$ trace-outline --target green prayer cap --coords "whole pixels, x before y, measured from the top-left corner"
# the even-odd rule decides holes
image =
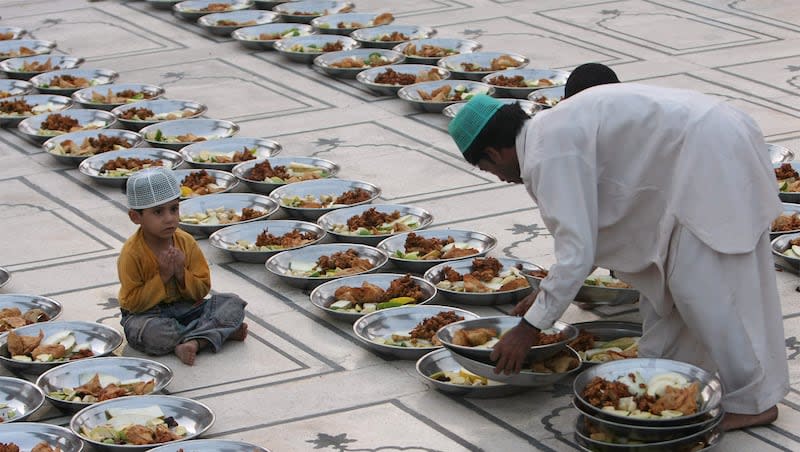
[[[466,153],[488,122],[494,115],[504,104],[500,101],[488,95],[482,94],[478,94],[468,101],[459,111],[450,123],[447,130],[462,153]]]

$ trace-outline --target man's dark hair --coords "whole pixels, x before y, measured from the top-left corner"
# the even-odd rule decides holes
[[[490,146],[498,148],[514,146],[517,136],[525,122],[530,118],[520,106],[518,102],[513,103],[504,105],[498,109],[498,110],[488,122],[477,136],[467,151],[463,153],[465,160],[471,164],[476,165],[480,159],[485,156],[485,149]]]
[[[566,82],[564,99],[566,99],[584,90],[595,86],[620,82],[616,73],[610,67],[597,63],[587,63],[577,67],[571,74]]]

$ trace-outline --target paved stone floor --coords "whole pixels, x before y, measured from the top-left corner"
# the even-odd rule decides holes
[[[494,255],[514,256],[544,265],[553,264],[552,241],[522,186],[505,185],[465,164],[445,132],[446,117],[421,113],[394,97],[377,97],[351,82],[329,78],[308,66],[290,63],[274,52],[252,52],[228,38],[218,38],[143,1],[0,0],[1,24],[25,27],[34,37],[58,41],[57,51],[87,58],[85,66],[118,70],[121,81],[154,83],[165,87],[169,98],[193,99],[208,105],[208,116],[238,122],[241,136],[270,137],[284,145],[283,155],[323,156],[341,164],[341,176],[374,182],[384,190],[380,201],[418,205],[434,213],[435,226],[472,229],[493,233],[500,241]],[[575,416],[567,383],[505,399],[477,400],[447,397],[417,377],[413,362],[388,360],[369,351],[354,338],[350,325],[331,320],[309,303],[308,294],[285,285],[257,265],[239,263],[199,241],[210,263],[215,291],[239,293],[248,303],[249,341],[226,346],[219,355],[201,354],[195,367],[182,366],[173,356],[160,359],[176,372],[168,393],[200,399],[214,410],[218,420],[207,436],[247,440],[277,451],[325,450],[340,451],[572,450]],[[688,88],[725,99],[755,116],[769,141],[800,151],[800,13],[796,0],[354,0],[359,11],[391,10],[401,23],[434,26],[440,36],[476,39],[488,50],[514,51],[532,58],[531,67],[571,68],[591,60],[611,65],[624,81]],[[11,129],[0,131],[0,264],[13,272],[13,280],[1,292],[50,295],[64,304],[63,319],[94,320],[118,328],[116,257],[123,242],[134,230],[125,213],[123,193],[93,183],[72,167],[64,167]],[[781,405],[781,417],[775,425],[726,435],[722,451],[800,450],[800,314],[796,275],[777,273],[785,313],[786,347],[794,388]],[[635,308],[585,312],[571,306],[565,320],[638,319]],[[51,407],[36,416],[40,421],[64,424],[69,420]],[[474,309],[483,316],[508,312],[505,307]],[[121,354],[134,356],[138,353],[123,347]]]

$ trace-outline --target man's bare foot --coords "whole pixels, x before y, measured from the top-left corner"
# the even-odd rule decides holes
[[[248,327],[247,323],[242,323],[240,327],[230,335],[228,339],[236,341],[243,341],[246,339],[248,331]]]
[[[190,340],[180,344],[175,347],[175,353],[184,364],[191,366],[194,364],[197,353],[199,349],[199,345],[197,340]]]
[[[752,415],[733,413],[727,413],[725,414],[721,423],[721,427],[723,431],[728,431],[741,429],[751,427],[766,425],[773,423],[778,418],[778,410],[777,406],[773,406],[773,407],[759,414]]]

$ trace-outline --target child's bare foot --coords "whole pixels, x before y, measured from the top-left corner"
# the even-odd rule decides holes
[[[752,415],[733,413],[726,413],[721,423],[722,430],[727,431],[736,430],[751,427],[766,425],[773,423],[778,418],[778,410],[777,406],[773,406],[773,407],[759,414]]]
[[[242,323],[240,327],[230,335],[228,339],[236,341],[243,341],[246,339],[248,331],[248,327],[247,323]]]
[[[180,344],[175,347],[175,353],[184,364],[191,366],[194,364],[197,353],[199,349],[199,343],[195,340],[190,340]]]

